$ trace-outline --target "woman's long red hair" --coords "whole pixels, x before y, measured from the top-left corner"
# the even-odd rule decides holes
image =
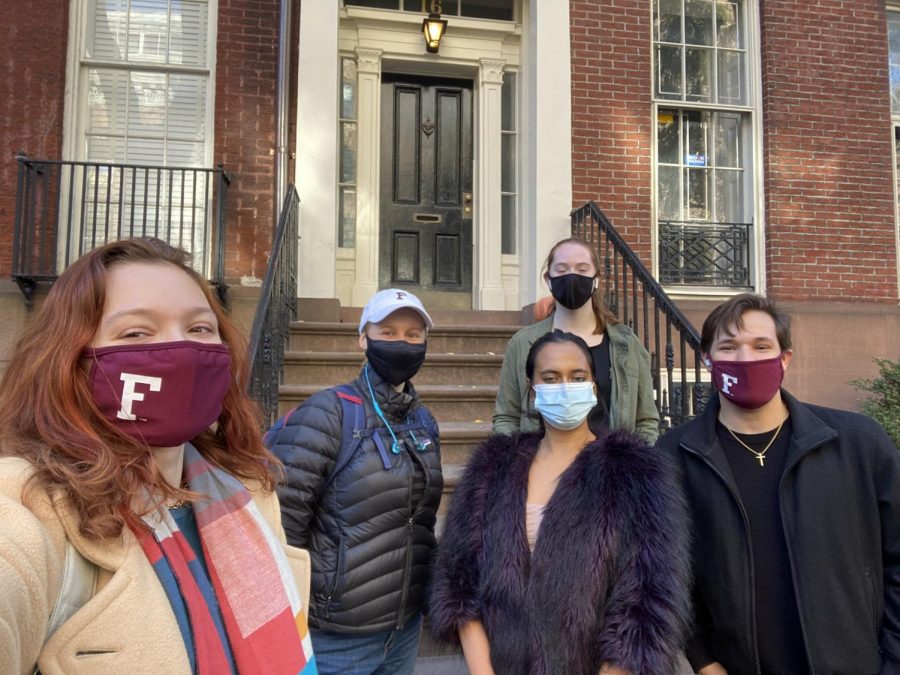
[[[167,485],[146,446],[121,433],[100,414],[92,399],[86,371],[81,366],[82,350],[91,343],[103,312],[107,271],[113,265],[132,263],[171,264],[187,273],[202,289],[218,321],[221,340],[231,348],[232,377],[215,430],[206,430],[192,442],[205,458],[237,477],[259,481],[267,489],[274,489],[272,470],[280,466],[277,459],[262,445],[258,407],[245,393],[250,374],[246,339],[227,316],[206,281],[189,266],[189,254],[154,238],[113,242],[93,250],[72,264],[56,281],[42,305],[18,342],[0,386],[0,438],[3,442],[2,454],[25,457],[36,468],[34,483],[52,493],[61,491],[77,512],[82,535],[95,539],[118,536],[127,522],[135,522],[139,514],[133,512],[133,498],[144,490],[168,500],[192,495]]]

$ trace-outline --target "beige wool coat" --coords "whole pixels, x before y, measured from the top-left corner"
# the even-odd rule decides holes
[[[120,539],[97,542],[80,536],[74,514],[60,498],[52,499],[45,492],[35,489],[23,496],[23,488],[34,469],[24,458],[0,458],[0,674],[31,675],[37,665],[43,675],[136,675],[143,674],[190,675],[189,661],[174,613],[156,574],[131,531],[125,531]],[[81,555],[99,567],[95,595],[44,643],[49,618],[58,594],[67,538]],[[309,553],[284,544],[306,610],[309,585]],[[276,495],[251,488],[255,503],[281,541],[285,542]]]

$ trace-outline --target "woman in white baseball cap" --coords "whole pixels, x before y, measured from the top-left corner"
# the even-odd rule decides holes
[[[312,555],[313,576],[309,619],[319,674],[413,673],[435,538],[434,527],[443,485],[437,423],[418,397],[411,381],[424,362],[431,319],[417,296],[400,289],[386,289],[374,295],[364,307],[359,326],[359,344],[367,359],[355,381],[317,393],[274,425],[264,442],[284,462],[287,481],[279,491],[284,529],[291,543],[303,542]]]

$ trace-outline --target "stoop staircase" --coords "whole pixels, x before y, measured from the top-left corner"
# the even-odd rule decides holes
[[[435,326],[429,333],[427,359],[413,382],[423,402],[433,413],[439,423],[444,480],[444,495],[439,513],[439,529],[451,494],[472,450],[489,434],[503,356],[508,339],[522,326],[520,312],[435,310],[430,312]],[[341,308],[339,322],[296,321],[291,324],[289,345],[285,355],[284,383],[279,387],[279,414],[285,413],[319,390],[356,379],[365,356],[357,345],[360,308]]]

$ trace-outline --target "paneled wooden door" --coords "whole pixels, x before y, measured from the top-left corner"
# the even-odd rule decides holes
[[[383,74],[382,91],[379,283],[381,288],[397,286],[407,288],[430,299],[437,293],[454,295],[465,305],[471,307],[472,275],[472,218],[473,212],[472,175],[472,81]],[[464,306],[457,302],[443,303],[447,306]]]

